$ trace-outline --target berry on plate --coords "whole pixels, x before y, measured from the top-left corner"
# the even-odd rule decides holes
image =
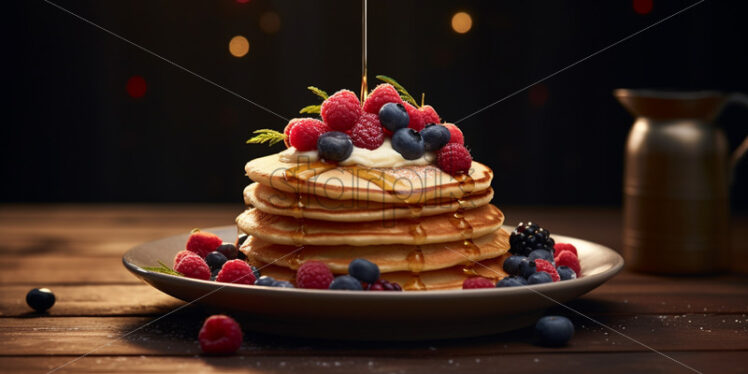
[[[546,260],[538,258],[534,260],[536,264],[536,272],[545,272],[550,275],[553,282],[556,282],[560,280],[560,277],[554,265]]]
[[[531,251],[528,257],[530,260],[541,259],[545,260],[552,263],[554,260],[553,254],[547,250],[543,249],[537,249],[532,251]]]
[[[539,271],[527,277],[529,285],[536,284],[549,283],[553,282],[553,280],[550,274],[544,271]]]
[[[358,97],[352,91],[346,90],[340,90],[325,100],[321,106],[321,116],[327,126],[336,131],[346,131],[353,127],[356,121],[359,117],[361,113],[361,107]]]
[[[369,283],[375,283],[379,278],[380,274],[380,270],[378,266],[374,263],[365,259],[361,258],[357,258],[349,263],[348,271],[349,275],[350,275],[362,282]]]
[[[370,284],[366,290],[373,291],[402,291],[402,287],[398,283],[394,282],[390,282],[383,279],[379,279],[374,283]]]
[[[350,157],[353,150],[353,142],[350,137],[343,132],[337,131],[331,131],[321,135],[317,141],[317,149],[319,152],[319,157],[326,161],[331,161],[335,162],[342,161]]]
[[[527,224],[521,223],[517,226],[510,236],[510,252],[513,254],[528,256],[533,251],[537,249],[544,249],[552,253],[553,253],[554,240],[550,237],[550,232],[535,224],[528,222]]]
[[[240,347],[243,339],[243,335],[239,324],[233,319],[225,315],[213,315],[205,320],[199,333],[198,338],[202,351],[207,354],[231,354],[236,352]]]
[[[570,251],[561,251],[555,258],[555,262],[557,266],[566,266],[572,269],[576,273],[577,277],[581,277],[581,268],[579,260],[577,256]]]
[[[205,261],[208,265],[210,267],[211,271],[220,270],[224,264],[224,263],[228,261],[227,257],[222,253],[218,251],[215,251],[210,253],[205,257]]]
[[[463,174],[468,173],[472,164],[472,157],[467,149],[462,144],[450,143],[440,149],[437,154],[437,162],[440,169],[451,175]]]
[[[186,257],[189,256],[199,257],[196,253],[188,250],[184,250],[179,252],[178,252],[175,256],[173,264],[173,268],[177,268],[176,267],[181,260]]]
[[[209,280],[211,277],[211,271],[209,266],[203,259],[198,256],[186,256],[175,266],[174,270],[180,273],[186,277],[205,280]]]
[[[186,244],[186,249],[197,254],[203,258],[209,253],[214,251],[224,242],[217,235],[207,232],[196,231],[191,234]]]
[[[378,114],[379,120],[383,127],[391,132],[394,132],[400,129],[408,127],[409,117],[402,103],[388,103],[382,106]]]
[[[384,143],[384,132],[377,115],[369,113],[363,113],[359,118],[349,133],[351,139],[354,146],[371,150],[379,148]]]
[[[567,266],[566,266],[561,265],[556,268],[560,278],[561,281],[575,279],[577,278],[576,273],[572,269]]]
[[[293,284],[287,281],[275,281],[272,285],[272,287],[285,288],[295,288]]]
[[[522,278],[527,278],[536,272],[536,263],[533,261],[531,261],[525,257],[520,261],[518,268],[520,270],[518,275],[524,277]]]
[[[527,285],[527,281],[526,279],[519,276],[514,275],[512,276],[506,277],[500,280],[496,285],[496,287],[511,287],[522,286]]]
[[[568,318],[561,316],[546,316],[539,319],[535,326],[535,334],[539,344],[545,346],[563,346],[571,339],[574,333],[574,327],[572,323]]]
[[[237,246],[235,244],[231,243],[222,243],[215,251],[219,252],[225,256],[229,260],[237,258],[238,254]]]
[[[486,278],[480,277],[472,277],[464,280],[462,285],[462,289],[468,289],[489,288],[494,288],[495,286],[494,282]]]
[[[465,144],[464,143],[464,137],[462,131],[455,125],[451,123],[446,123],[442,125],[445,127],[449,130],[450,134],[450,138],[449,143]]]
[[[401,128],[394,133],[391,140],[393,149],[402,155],[402,157],[407,160],[414,160],[422,157],[425,152],[423,139],[419,132],[411,128]]]
[[[335,278],[330,285],[328,289],[337,290],[358,290],[356,291],[364,290],[359,280],[349,275],[343,275]]]
[[[557,243],[554,245],[555,255],[557,255],[563,251],[571,251],[575,256],[579,256],[578,255],[577,249],[571,244],[567,243]]]
[[[254,283],[255,285],[262,286],[266,286],[271,287],[276,281],[275,279],[269,276],[260,276]]]
[[[426,123],[420,111],[412,105],[406,102],[403,103],[403,104],[407,113],[409,118],[408,127],[417,131],[421,131],[425,127]]]
[[[330,128],[324,123],[316,119],[308,118],[302,118],[295,121],[293,126],[289,132],[288,139],[290,145],[294,147],[299,151],[309,151],[317,148],[317,139],[323,134],[330,131]]]
[[[375,89],[370,92],[365,101],[363,107],[363,111],[373,114],[378,114],[383,105],[390,103],[401,104],[402,100],[396,89],[392,85],[384,83],[386,84],[379,84]]]
[[[44,312],[49,309],[53,306],[56,300],[54,293],[50,289],[46,288],[34,288],[27,293],[26,297],[26,301],[29,306],[36,311],[40,313]]]
[[[296,283],[300,288],[315,289],[328,289],[334,278],[334,277],[328,266],[323,261],[306,261],[298,268],[296,276]]]
[[[450,138],[450,134],[449,130],[445,127],[441,125],[430,123],[424,129],[420,131],[420,133],[424,141],[424,148],[426,152],[430,152],[437,151],[448,143]]]
[[[510,275],[519,275],[519,266],[522,261],[528,262],[528,258],[524,256],[513,255],[505,259],[503,263],[502,267],[505,272]]]
[[[241,248],[241,247],[244,243],[248,237],[248,235],[246,234],[242,234],[237,237],[237,242],[236,240],[235,246],[237,249]]]
[[[228,283],[247,284],[254,284],[256,277],[249,264],[239,259],[235,259],[226,262],[221,269],[216,278],[216,281]]]

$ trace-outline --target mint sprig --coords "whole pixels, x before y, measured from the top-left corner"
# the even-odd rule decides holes
[[[321,113],[321,105],[310,105],[303,108],[298,112],[302,114],[306,113],[319,114]]]
[[[157,267],[143,267],[143,269],[151,272],[155,272],[165,274],[177,276],[183,276],[182,274],[172,269],[162,262],[160,261],[159,261],[157,262],[161,265]]]
[[[417,103],[407,90],[394,79],[387,76],[381,75],[377,75],[376,78],[386,83],[388,83],[395,87],[398,92],[399,92],[402,99],[416,107],[420,107]]]
[[[326,92],[316,87],[312,86],[310,86],[306,87],[316,95],[320,97],[324,100],[326,100],[329,96]]]
[[[254,131],[255,136],[246,141],[246,143],[250,144],[257,144],[268,143],[269,146],[272,146],[276,144],[285,140],[286,136],[282,133],[274,130],[268,129],[260,129]]]

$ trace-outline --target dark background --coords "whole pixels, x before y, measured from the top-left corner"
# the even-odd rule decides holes
[[[40,0],[4,2],[3,43],[3,111],[1,200],[11,202],[241,202],[241,191],[248,182],[242,171],[245,161],[283,148],[244,144],[252,131],[259,128],[283,129],[285,122]],[[712,89],[748,92],[748,26],[745,1],[707,1],[488,109],[460,123],[475,158],[495,169],[496,204],[559,204],[616,205],[621,199],[623,145],[632,119],[610,94],[614,88]],[[378,73],[395,77],[415,95],[426,91],[426,99],[447,122],[457,120],[696,2],[655,0],[651,13],[637,13],[631,1],[426,1],[372,0],[369,5],[369,80]],[[345,87],[358,93],[360,82],[360,2],[350,0],[324,1],[152,1],[55,1],[63,7],[290,119],[302,106],[319,103],[304,87],[314,85],[331,92]],[[729,106],[719,118],[733,149],[748,135],[748,110]],[[745,208],[748,177],[744,161],[732,190],[733,209]],[[455,34],[449,23],[456,11],[469,11],[475,24],[467,34]],[[244,35],[252,44],[244,58],[230,56],[227,43],[235,35]],[[130,97],[125,87],[130,76],[143,76],[148,88],[142,98]],[[263,32],[258,23],[265,12],[276,12],[281,22],[277,33]]]

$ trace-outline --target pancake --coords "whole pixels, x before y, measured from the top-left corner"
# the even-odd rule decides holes
[[[477,238],[495,231],[499,229],[504,219],[504,214],[497,208],[490,204],[479,208],[468,210],[463,213],[444,214],[417,219],[385,220],[366,222],[333,222],[317,220],[298,219],[266,213],[256,208],[249,209],[237,217],[237,225],[241,231],[272,243],[298,246],[303,245],[314,245],[321,246],[344,245],[360,246],[388,244],[407,244],[414,245],[449,242],[458,240]]]
[[[282,191],[254,182],[245,188],[244,195],[246,204],[254,207],[266,213],[301,218],[331,221],[350,222],[377,221],[406,218],[416,218],[454,212],[461,208],[465,210],[473,209],[488,204],[493,197],[493,190],[489,188],[483,191],[466,196],[459,200],[434,200],[427,202],[423,205],[391,204],[365,200],[361,201],[353,200],[335,200],[315,195],[290,193]]]
[[[249,161],[244,168],[250,179],[278,190],[295,193],[312,194],[336,200],[365,200],[390,203],[422,204],[429,200],[442,199],[458,199],[471,193],[488,189],[493,175],[491,169],[480,163],[473,161],[469,174],[454,177],[444,172],[434,165],[401,167],[397,168],[367,168],[355,166],[343,167],[322,162],[292,163],[281,162],[278,153]]]
[[[509,233],[500,229],[476,239],[415,246],[399,244],[367,246],[363,247],[349,246],[305,246],[294,252],[299,247],[273,244],[253,236],[249,237],[241,249],[249,258],[265,263],[270,263],[295,270],[305,261],[316,260],[325,262],[335,274],[347,274],[349,262],[357,258],[364,258],[377,264],[382,272],[407,271],[418,272],[427,271],[449,267],[469,261],[477,261],[500,256],[509,250]]]
[[[381,278],[401,285],[406,291],[460,289],[464,280],[470,277],[479,276],[497,281],[508,275],[502,269],[503,261],[510,255],[507,253],[499,257],[482,261],[469,265],[459,265],[437,270],[414,273],[405,271],[382,273]],[[260,262],[255,262],[254,265],[258,267],[261,273],[279,280],[295,282],[295,271],[274,264],[270,265]]]

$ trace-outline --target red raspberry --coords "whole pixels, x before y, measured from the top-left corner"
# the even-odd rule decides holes
[[[243,339],[243,335],[239,324],[233,319],[225,315],[213,315],[206,319],[199,333],[198,339],[203,352],[207,354],[231,354],[236,352],[240,347]]]
[[[384,143],[384,129],[380,123],[377,115],[369,113],[362,113],[357,122],[350,131],[349,134],[354,145],[355,146],[372,150],[379,148]]]
[[[490,280],[486,278],[480,277],[472,277],[464,280],[461,288],[466,289],[489,288],[495,287],[495,283]]]
[[[422,120],[423,118],[424,125],[432,123],[437,124],[442,123],[440,119],[434,108],[429,105],[424,105],[417,110],[421,113]]]
[[[402,103],[402,100],[397,91],[391,84],[379,84],[367,97],[362,108],[366,112],[378,115],[379,111],[384,104],[392,102],[395,103]]]
[[[374,283],[370,284],[366,290],[371,291],[402,291],[402,287],[398,283],[394,282],[390,282],[383,279],[379,279]]]
[[[442,124],[450,131],[450,138],[449,143],[465,144],[464,143],[464,137],[462,132],[456,125],[449,123],[444,123],[446,124]]]
[[[578,257],[574,253],[569,250],[564,250],[557,254],[554,260],[557,266],[567,266],[576,272],[577,277],[581,277],[581,268],[580,263]]]
[[[247,284],[254,284],[256,279],[251,267],[251,266],[242,260],[238,259],[234,259],[226,262],[222,267],[217,276],[215,281],[228,283]]]
[[[195,253],[204,259],[206,255],[215,250],[223,243],[222,239],[216,235],[208,232],[202,232],[198,231],[191,234],[187,241],[186,248],[187,250]]]
[[[407,112],[410,119],[408,127],[416,130],[417,131],[421,131],[425,127],[425,123],[421,112],[416,108],[410,104],[405,101],[403,104]]]
[[[573,252],[575,256],[579,256],[578,255],[577,249],[571,244],[565,243],[556,243],[554,246],[555,253],[557,256],[560,252],[567,251]]]
[[[187,256],[192,256],[199,257],[196,253],[187,250],[183,250],[176,254],[174,260],[173,267],[176,268],[177,264],[184,258]]]
[[[542,259],[536,259],[535,261],[536,267],[536,271],[542,271],[548,273],[551,277],[554,283],[560,280],[560,277],[554,265],[547,261]]]
[[[289,141],[290,137],[290,132],[291,130],[295,125],[299,118],[293,118],[295,119],[291,119],[284,129],[284,136],[285,134],[284,143],[287,148],[291,146]]]
[[[472,163],[472,158],[468,150],[461,144],[450,143],[441,148],[437,153],[437,163],[440,169],[441,169],[447,173],[453,175],[469,172],[470,167]]]
[[[357,96],[352,92],[348,90],[342,90],[337,92],[324,101],[321,107],[321,117],[328,126],[334,130],[344,132],[348,130],[355,124],[361,113],[361,107]]]
[[[306,261],[298,268],[296,276],[296,284],[299,288],[318,289],[328,289],[334,278],[333,274],[325,263],[321,261]]]
[[[204,260],[198,256],[186,255],[180,261],[173,269],[186,277],[205,280],[209,280],[211,276],[211,272],[210,268]]]
[[[303,118],[294,121],[292,127],[289,131],[289,144],[300,151],[316,150],[318,137],[331,129],[321,121],[310,118]]]

